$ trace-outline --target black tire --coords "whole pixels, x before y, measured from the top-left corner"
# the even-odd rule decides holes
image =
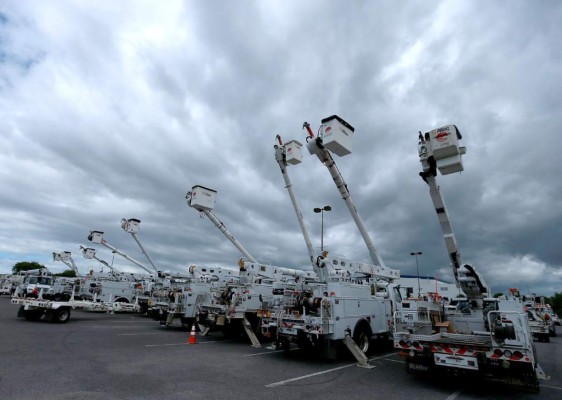
[[[340,341],[334,340],[330,340],[326,338],[324,340],[323,346],[322,357],[324,360],[332,362],[337,360],[340,347]]]
[[[194,321],[192,318],[181,318],[181,326],[184,331],[191,331]],[[196,331],[198,331],[199,330],[197,324],[196,327]]]
[[[129,303],[129,300],[127,298],[121,297],[115,300],[116,303]]]
[[[63,307],[53,311],[53,314],[52,321],[56,323],[65,323],[69,321],[71,313],[70,308]]]
[[[284,338],[280,341],[279,345],[282,349],[283,351],[288,352],[289,352],[291,347],[290,342],[288,339]]]
[[[364,354],[368,354],[371,346],[371,339],[372,333],[369,325],[364,321],[360,321],[355,328],[353,336],[353,340],[360,349]]]
[[[24,311],[24,317],[26,320],[33,321],[38,321],[41,317],[43,315],[43,311],[41,310],[28,310]]]
[[[227,322],[221,329],[225,337],[230,340],[240,339],[242,335],[242,331],[243,329],[241,325],[238,321],[234,322],[230,321],[232,322]]]

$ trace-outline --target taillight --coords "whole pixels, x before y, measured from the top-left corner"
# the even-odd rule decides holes
[[[504,356],[508,358],[510,358],[512,356],[512,352],[509,350],[505,350],[503,353]]]
[[[494,353],[496,356],[500,356],[500,358],[503,354],[503,351],[500,349],[496,349],[495,351],[494,349]]]
[[[513,351],[512,359],[518,360],[522,358],[524,354],[519,351],[515,351],[514,353]]]

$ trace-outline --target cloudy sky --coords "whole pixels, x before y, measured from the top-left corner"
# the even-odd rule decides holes
[[[162,270],[183,271],[191,264],[235,266],[240,254],[212,224],[186,205],[185,194],[194,184],[218,190],[215,212],[243,246],[258,260],[281,266],[307,268],[307,250],[273,153],[275,134],[305,142],[304,120],[316,130],[324,117],[337,114],[355,127],[353,154],[335,159],[375,245],[387,264],[408,275],[417,273],[412,251],[423,251],[419,264],[420,274],[451,278],[448,256],[426,184],[418,177],[417,133],[453,123],[463,132],[465,172],[437,178],[450,212],[464,262],[476,265],[496,293],[510,287],[547,295],[562,291],[562,158],[560,154],[562,114],[562,4],[556,1],[443,1],[129,1],[34,1],[0,2],[0,273],[7,273],[17,261],[38,261],[57,273],[67,266],[52,260],[52,252],[71,251],[80,271],[100,267],[78,252],[91,230],[104,230],[107,242],[148,265],[134,239],[120,228],[121,218],[140,218],[140,240]],[[331,251],[359,261],[369,261],[369,253],[325,166],[305,151],[303,163],[288,169],[315,246],[320,246],[320,217],[312,208],[331,204],[333,210],[324,214],[324,245]],[[141,271],[103,247],[97,247],[97,256],[124,270]]]

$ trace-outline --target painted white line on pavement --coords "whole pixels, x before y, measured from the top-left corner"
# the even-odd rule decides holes
[[[297,348],[292,348],[294,349],[284,350],[278,350],[266,352],[250,354],[242,356],[244,357],[249,357],[265,355],[282,352],[289,351],[300,350]]]
[[[145,345],[145,347],[159,347],[178,346],[189,345],[191,344],[187,342],[184,342],[180,343],[161,344],[149,345]],[[219,340],[215,341],[208,341],[195,343],[198,344],[216,343],[223,342],[227,342],[227,340]]]
[[[559,387],[547,385],[540,384],[540,387],[544,387],[552,389],[562,390],[562,387]]]
[[[453,400],[457,398],[462,392],[462,390],[459,390],[455,392],[448,396],[445,400]]]
[[[324,374],[351,367],[357,366],[357,362],[352,364],[350,364],[334,368],[327,370],[314,373],[294,378],[286,380],[265,385],[265,387],[275,387],[283,385],[292,382]],[[369,359],[370,362],[375,360],[384,358],[399,353],[395,352],[397,353],[392,353]]]
[[[164,332],[149,332],[147,333],[127,333],[115,334],[118,336],[131,336],[148,335],[158,335],[166,333]]]
[[[386,358],[383,360],[390,361],[398,363],[404,363],[402,364],[406,363],[406,362],[402,360],[398,360],[387,358]]]

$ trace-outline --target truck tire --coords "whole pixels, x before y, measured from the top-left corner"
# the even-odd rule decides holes
[[[57,310],[53,310],[53,314],[52,321],[56,323],[65,323],[69,321],[71,313],[70,308],[62,307]]]
[[[372,332],[370,327],[366,321],[359,321],[355,328],[353,336],[353,340],[363,353],[366,354],[369,352],[371,341]]]
[[[43,315],[43,311],[41,310],[25,310],[24,313],[24,317],[26,320],[33,321],[38,321],[41,317]]]
[[[192,318],[187,318],[183,317],[179,319],[181,320],[181,326],[184,331],[191,331],[194,321]],[[197,331],[198,327],[196,324],[196,329]]]
[[[120,297],[114,300],[116,301],[114,302],[119,303],[130,303],[128,299],[123,297]]]

